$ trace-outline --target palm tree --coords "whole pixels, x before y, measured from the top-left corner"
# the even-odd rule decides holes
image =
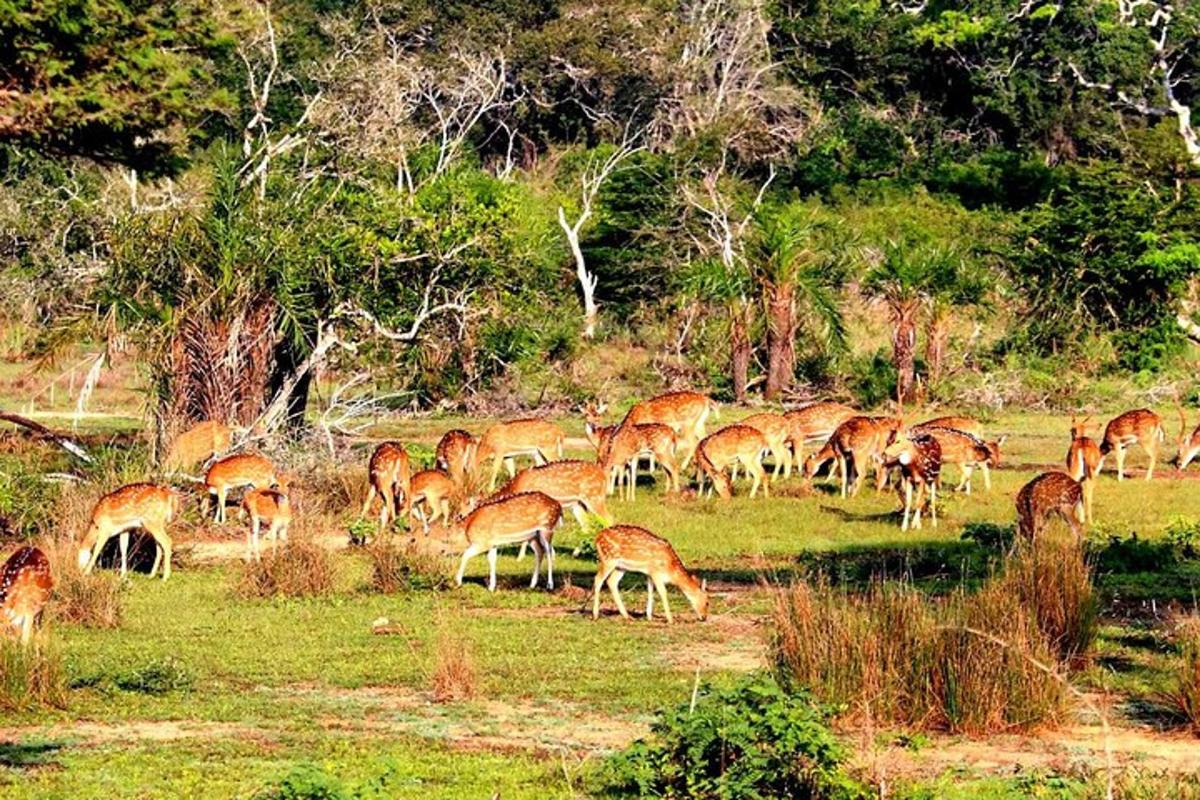
[[[985,272],[951,251],[947,258],[940,260],[935,264],[929,287],[928,314],[926,320],[926,356],[927,382],[930,387],[936,387],[943,374],[945,350],[954,316],[965,307],[984,305],[987,298],[987,284]]]
[[[749,377],[749,369],[752,353],[750,335],[754,306],[750,299],[753,288],[752,277],[743,260],[734,260],[727,264],[722,259],[714,257],[691,262],[681,275],[684,291],[701,299],[724,306],[729,321],[730,357],[730,373],[735,401],[741,403],[745,401]]]
[[[767,324],[767,345],[768,365],[765,398],[771,401],[788,389],[794,374],[796,356],[795,339],[799,324],[828,346],[844,346],[845,332],[838,294],[844,284],[844,274],[837,255],[836,229],[818,208],[796,202],[764,209],[757,216],[755,233],[748,244],[747,259],[757,270],[757,276],[762,287]]]

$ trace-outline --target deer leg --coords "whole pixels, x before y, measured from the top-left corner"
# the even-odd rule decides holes
[[[260,546],[259,542],[260,524],[260,518],[256,515],[252,515],[252,520],[251,530],[248,534],[247,544],[248,550],[248,560],[259,560],[260,556]]]
[[[759,469],[754,469],[756,462],[752,461],[745,461],[746,474],[751,478],[751,484],[750,497],[753,498],[756,494],[761,482],[760,474],[762,469],[761,465],[757,465]],[[737,462],[734,462],[734,468],[736,469]]]
[[[460,561],[460,566],[456,576],[456,585],[462,586],[466,565],[469,560],[483,551],[483,549],[472,543],[464,551]]]
[[[662,602],[663,610],[665,616],[668,624],[673,624],[673,618],[670,609],[666,585],[661,579],[655,578],[653,582],[656,589]]]
[[[554,590],[554,577],[553,573],[554,569],[555,554],[552,541],[549,535],[543,531],[539,531],[539,537],[545,550],[547,558],[547,585],[549,590]]]
[[[534,562],[533,571],[530,588],[536,588],[538,582],[542,559],[543,549],[540,540],[539,534],[535,532],[534,536],[529,540],[534,554]]]
[[[738,478],[738,460],[733,460],[731,467],[730,479],[731,483],[735,483]]]
[[[1124,446],[1119,443],[1116,446],[1117,473],[1118,481],[1123,481],[1124,477],[1123,473],[1124,469]]]
[[[365,501],[360,512],[359,516],[363,517],[367,515],[369,511],[376,494],[376,489],[374,483],[369,483],[369,490]]]
[[[168,579],[171,572],[172,550],[172,543],[162,523],[158,523],[152,527],[147,525],[148,530],[158,546],[154,565],[151,572],[152,577],[156,572],[161,561],[163,571],[162,576],[164,581]]]
[[[922,526],[922,516],[924,508],[925,499],[925,482],[922,481],[917,484],[916,497],[914,503],[914,522],[913,527],[919,530]]]
[[[386,530],[395,505],[395,500],[392,486],[386,482],[379,490],[381,501],[381,506],[379,526],[379,531],[381,534]]]
[[[614,568],[609,574],[606,580],[607,584],[617,606],[620,615],[625,619],[629,619],[629,615],[621,597],[619,589],[619,585],[624,573],[621,569]]]
[[[646,588],[647,600],[645,616],[647,620],[651,620],[653,615],[654,595],[655,590],[651,579],[648,574],[646,577]]]
[[[632,501],[636,498],[636,488],[639,468],[640,455],[635,455],[630,462],[629,467],[630,474],[628,487],[629,491],[629,500]]]
[[[129,544],[131,533],[127,530],[121,532],[118,538],[121,564],[120,573],[121,577],[126,577],[128,569],[127,565]]]
[[[25,614],[22,619],[21,624],[21,634],[20,639],[22,646],[27,646],[31,640],[33,624],[33,614]]]
[[[961,471],[960,481],[954,491],[958,492],[965,491],[969,496],[971,491],[970,485],[973,469],[973,465],[968,463],[963,463]]]
[[[991,491],[990,468],[986,462],[980,464],[984,479],[985,489],[990,492]]]
[[[1156,463],[1158,448],[1157,439],[1152,436],[1151,441],[1149,445],[1146,449],[1149,456],[1149,464],[1145,478],[1148,481],[1152,479],[1153,473]]]
[[[1094,493],[1094,481],[1089,479],[1084,482],[1084,486],[1086,513],[1087,522],[1092,523],[1094,519],[1092,507],[1092,501]]]
[[[489,574],[488,589],[491,593],[496,590],[496,567],[498,552],[497,547],[491,547],[488,551]]]
[[[908,530],[909,524],[909,518],[912,501],[912,486],[911,481],[904,479],[904,488],[905,492],[903,517],[902,524],[902,531]]]
[[[937,510],[936,506],[937,502],[937,482],[930,483],[930,499],[929,503],[930,507],[930,514],[933,528],[937,528],[938,523],[937,516]]]
[[[515,457],[508,457],[504,459],[504,467],[510,480],[515,477],[516,471],[516,462]],[[536,464],[538,460],[538,457],[535,453],[534,460]]]
[[[602,562],[599,566],[594,580],[593,589],[593,618],[598,620],[600,607],[600,596],[603,586],[609,575],[615,568],[610,567],[607,563]]]
[[[841,498],[846,499],[848,492],[848,478],[847,480],[848,471],[846,465],[845,455],[839,453],[835,458],[835,460],[840,472],[841,486]]]

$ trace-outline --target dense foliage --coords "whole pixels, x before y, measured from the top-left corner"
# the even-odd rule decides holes
[[[1084,2],[875,3],[858,0],[446,3],[423,0],[279,0],[275,3],[16,3],[0,4],[0,277],[4,321],[50,331],[35,343],[45,355],[84,335],[153,353],[162,404],[212,370],[206,358],[251,365],[245,387],[205,407],[163,408],[171,416],[253,418],[282,391],[295,414],[303,409],[313,360],[344,359],[425,404],[504,386],[513,374],[569,399],[590,392],[564,364],[590,345],[580,300],[599,307],[599,338],[637,342],[666,379],[701,383],[738,400],[759,389],[773,399],[806,382],[858,394],[861,400],[953,392],[965,373],[1030,362],[1040,372],[1159,372],[1177,367],[1200,332],[1193,316],[1200,259],[1200,141],[1193,126],[1200,14],[1194,6]]]

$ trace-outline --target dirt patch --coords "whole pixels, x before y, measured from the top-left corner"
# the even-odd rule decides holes
[[[142,721],[123,723],[76,722],[56,724],[42,727],[0,728],[0,743],[11,743],[23,738],[34,737],[56,740],[70,740],[78,746],[94,746],[122,742],[166,742],[192,738],[209,739],[220,739],[232,737],[256,737],[264,733],[260,728],[235,724],[184,720],[180,721]]]
[[[708,672],[715,671],[750,672],[767,667],[767,650],[761,628],[762,618],[723,614],[710,617],[705,624],[715,631],[718,638],[714,641],[690,641],[674,644],[663,650],[662,654],[665,660],[680,670]]]

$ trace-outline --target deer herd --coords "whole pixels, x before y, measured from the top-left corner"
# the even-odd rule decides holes
[[[708,432],[717,407],[705,394],[680,390],[637,403],[616,423],[604,424],[604,406],[585,406],[584,428],[596,461],[564,458],[565,432],[556,422],[535,418],[500,421],[477,437],[461,429],[447,431],[436,446],[434,467],[413,472],[413,457],[401,442],[385,441],[369,456],[367,495],[359,516],[367,516],[378,501],[378,529],[381,534],[399,519],[419,524],[427,536],[437,523],[465,541],[456,577],[460,586],[469,560],[486,552],[489,566],[488,589],[495,591],[498,551],[507,547],[533,548],[532,588],[537,586],[544,560],[547,587],[554,588],[554,535],[567,509],[585,530],[590,515],[605,525],[593,539],[599,562],[592,591],[593,615],[598,617],[603,586],[607,585],[622,616],[628,616],[618,588],[626,572],[642,573],[647,579],[647,619],[652,615],[656,592],[668,623],[672,618],[665,587],[676,585],[702,620],[708,612],[707,588],[685,567],[669,541],[642,527],[615,523],[608,504],[612,494],[632,501],[643,462],[652,476],[661,471],[666,491],[679,494],[684,473],[693,465],[697,495],[731,499],[740,469],[750,481],[748,496],[769,498],[771,483],[789,479],[794,468],[806,486],[826,468],[843,498],[856,497],[871,472],[877,492],[893,485],[899,497],[902,530],[921,527],[924,516],[937,527],[937,502],[944,466],[955,465],[959,479],[956,489],[969,495],[978,470],[988,491],[1006,437],[987,439],[979,420],[947,415],[909,426],[898,416],[870,416],[837,402],[814,402],[784,413],[758,413]],[[1151,480],[1165,434],[1161,417],[1147,409],[1135,409],[1110,420],[1098,442],[1088,435],[1092,418],[1072,419],[1065,470],[1037,474],[1016,497],[1019,536],[1036,541],[1052,516],[1061,516],[1078,538],[1091,518],[1094,488],[1108,454],[1115,453],[1117,480],[1124,480],[1126,451],[1136,443],[1149,457],[1145,480]],[[247,559],[259,559],[263,531],[274,549],[286,539],[293,516],[289,476],[259,453],[222,454],[231,446],[227,428],[205,422],[177,440],[166,461],[211,461],[201,483],[215,524],[225,523],[230,491],[246,489],[239,506],[248,519]],[[156,543],[152,574],[170,577],[172,546],[167,526],[180,515],[184,495],[174,487],[135,482],[100,498],[78,547],[79,567],[90,572],[109,539],[118,538],[121,574],[125,575],[131,532],[144,530]],[[9,558],[0,575],[0,625],[26,642],[54,584],[47,556],[35,547],[22,547]],[[1183,470],[1200,455],[1200,425],[1189,432],[1183,409],[1175,466]],[[517,458],[529,458],[534,463],[518,472]],[[502,468],[509,481],[496,489]]]

